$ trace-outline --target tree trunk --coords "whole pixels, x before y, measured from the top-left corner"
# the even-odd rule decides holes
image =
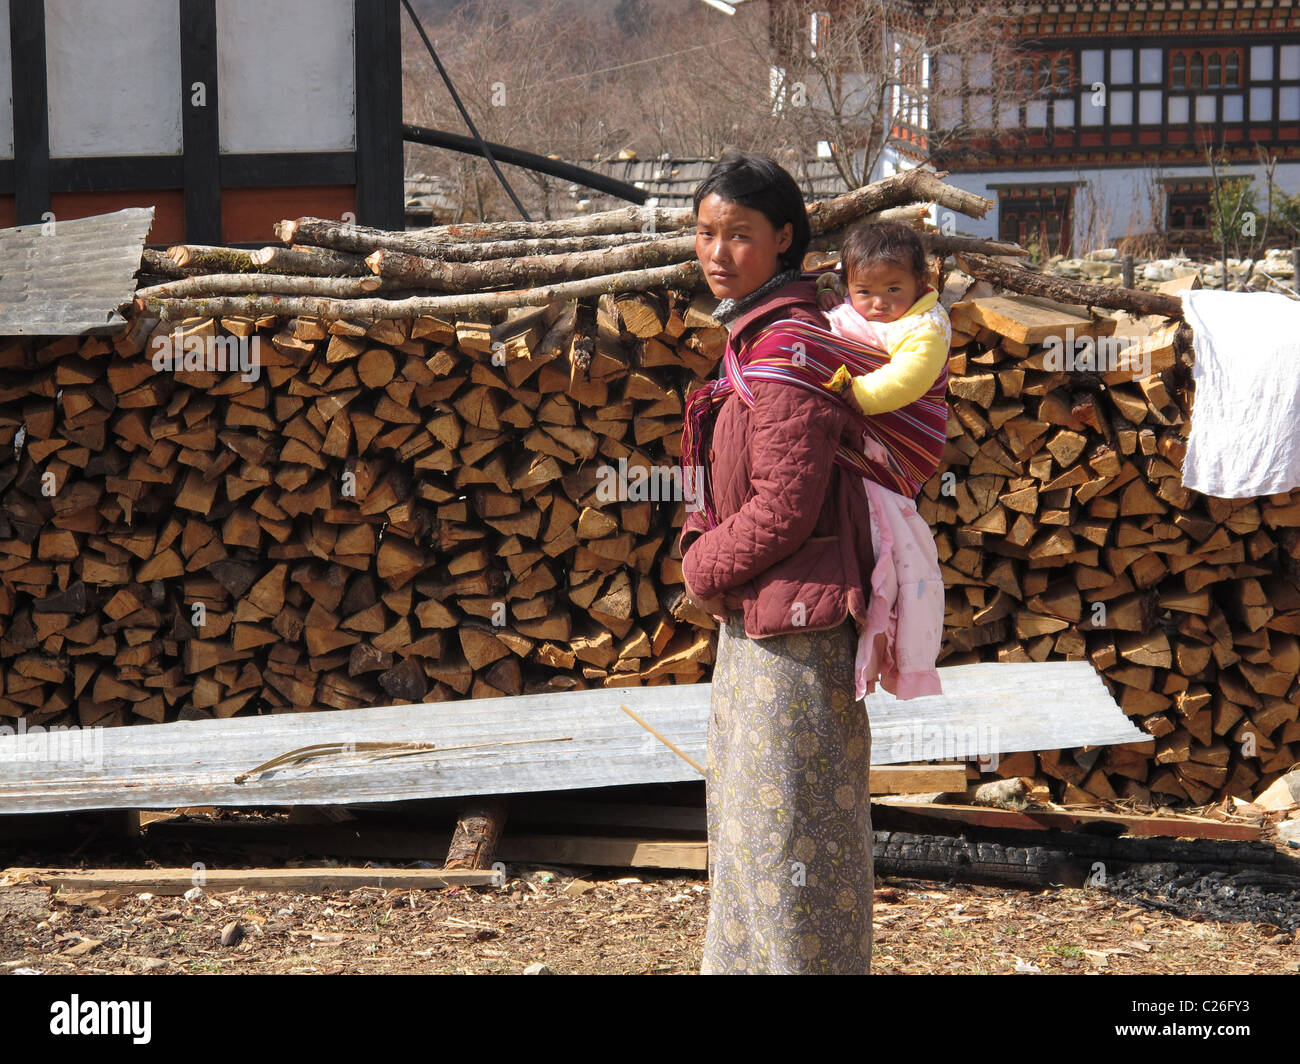
[[[393,319],[488,312],[498,310],[538,306],[553,302],[662,287],[691,289],[700,282],[699,262],[690,261],[679,264],[598,277],[516,291],[391,299],[338,299],[307,296],[245,296],[227,295],[204,298],[162,299],[153,296],[136,302],[168,322],[193,317],[259,317],[264,315],[313,316],[335,319]]]
[[[1157,314],[1174,319],[1183,319],[1182,303],[1176,296],[1067,279],[1033,272],[999,263],[976,253],[957,253],[957,264],[972,276],[1013,291],[1068,303],[1124,310],[1140,315]]]
[[[434,288],[450,292],[477,292],[509,286],[526,286],[563,283],[592,277],[665,266],[690,260],[694,253],[694,238],[688,236],[596,251],[495,260],[483,263],[447,263],[388,250],[376,250],[365,261],[375,273],[410,287]]]

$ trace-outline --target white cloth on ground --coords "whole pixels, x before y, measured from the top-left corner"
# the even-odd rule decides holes
[[[1209,496],[1233,498],[1279,494],[1300,486],[1300,302],[1275,293],[1193,290],[1182,292],[1185,318],[1194,331],[1194,394],[1190,433],[1183,465],[1183,486]]]

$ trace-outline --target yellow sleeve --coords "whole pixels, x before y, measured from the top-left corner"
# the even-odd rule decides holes
[[[949,341],[942,331],[929,323],[910,331],[890,353],[889,363],[870,373],[854,377],[852,385],[852,396],[864,414],[876,414],[899,409],[920,398],[933,386],[948,358]]]

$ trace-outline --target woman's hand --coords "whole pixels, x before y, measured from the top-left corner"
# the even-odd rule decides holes
[[[722,595],[717,597],[697,603],[698,606],[715,619],[721,622],[725,620],[728,611],[723,604]]]
[[[686,594],[688,598],[694,605],[719,621],[724,621],[728,611],[723,602],[723,596],[719,595],[709,599],[700,599],[686,586]]]

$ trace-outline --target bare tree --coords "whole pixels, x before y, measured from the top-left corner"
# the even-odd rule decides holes
[[[477,0],[430,20],[437,49],[484,138],[575,161],[608,159],[627,149],[641,155],[716,158],[732,146],[766,152],[780,159],[812,194],[806,166],[825,141],[844,189],[867,184],[892,136],[912,136],[915,151],[925,155],[978,128],[983,116],[1007,113],[1020,88],[997,76],[1015,52],[1013,35],[1004,34],[992,5],[960,7],[954,0],[937,0],[942,18],[922,22],[916,5],[890,0],[815,0],[833,7],[833,17],[816,22],[815,43],[809,40],[814,0],[751,0],[729,18],[695,0],[640,0],[620,6],[575,0],[541,0],[528,6],[509,0]],[[484,160],[428,148],[410,147],[408,166],[455,177],[465,213],[483,217],[511,217],[514,211]],[[461,132],[465,125],[418,39],[409,33],[405,49],[406,115],[416,123]],[[563,213],[569,183],[507,166],[504,171],[531,213]],[[966,105],[958,122],[937,121],[946,102]]]
[[[1253,176],[1226,176],[1220,170],[1226,156],[1226,146],[1222,143],[1216,148],[1211,141],[1205,145],[1207,163],[1211,172],[1211,219],[1212,231],[1219,245],[1224,290],[1230,287],[1228,264],[1230,248],[1236,258],[1250,260],[1250,266],[1240,287],[1246,288],[1253,276],[1257,259],[1266,247],[1270,233],[1275,187],[1276,157],[1269,155],[1259,144],[1255,145],[1259,164],[1264,173],[1266,202],[1262,214],[1255,201]]]
[[[574,72],[597,68],[606,54],[600,50],[611,30],[570,0],[541,0],[523,10],[506,0],[477,0],[458,9],[430,29],[439,56],[480,134],[487,140],[562,158],[593,158],[613,153],[628,143],[631,133],[606,119],[598,86],[576,91],[571,79]],[[404,47],[404,113],[415,123],[467,134],[463,119],[418,37],[409,28]],[[515,212],[487,163],[480,158],[428,147],[408,147],[408,169],[426,168],[439,173],[455,173],[462,192],[462,209],[479,217],[511,217]],[[530,212],[548,218],[566,182],[522,168],[502,166],[507,178]]]
[[[830,146],[830,159],[847,189],[868,183],[888,145],[899,135],[910,140],[912,153],[924,159],[976,133],[990,132],[1004,142],[1018,133],[998,123],[1037,92],[1036,85],[1022,85],[1014,75],[1021,51],[1013,35],[1005,31],[1004,12],[998,4],[975,5],[939,0],[924,19],[916,6],[886,0],[769,0],[761,31],[744,35],[751,57],[768,63],[769,87],[764,99],[774,137],[809,159]],[[727,83],[747,85],[751,96],[761,92],[727,52],[717,57]]]
[[[1114,225],[1114,212],[1110,201],[1099,194],[1097,184],[1089,179],[1086,173],[1076,170],[1075,174],[1078,181],[1078,194],[1071,226],[1071,239],[1069,247],[1062,247],[1060,251],[1063,256],[1083,255],[1090,251],[1110,246],[1110,233]]]

